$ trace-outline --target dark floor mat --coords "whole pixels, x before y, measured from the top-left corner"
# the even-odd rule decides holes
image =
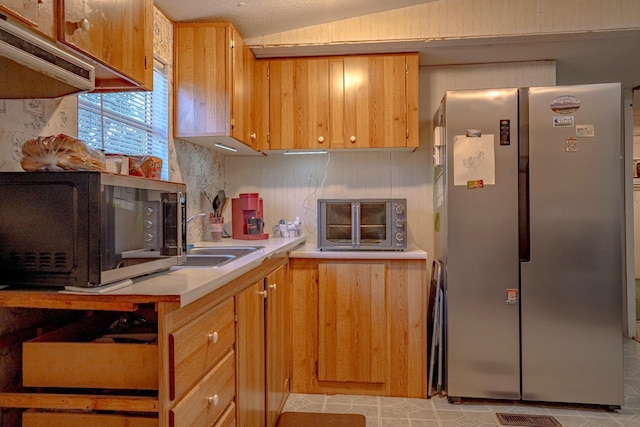
[[[279,417],[275,427],[366,427],[366,419],[363,415],[355,414],[342,414],[320,413],[296,412],[282,412]]]
[[[516,426],[539,427],[553,427],[562,426],[554,417],[550,416],[539,415],[519,414],[497,413],[496,415],[500,424],[506,426]]]

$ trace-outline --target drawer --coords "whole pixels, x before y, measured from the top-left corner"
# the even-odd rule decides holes
[[[205,372],[209,371],[232,346],[235,341],[235,313],[233,299],[229,299],[203,315],[169,335],[169,381],[170,386],[169,395],[171,400],[179,398],[197,382]]]
[[[158,427],[159,419],[132,415],[85,413],[54,412],[29,410],[23,413],[22,422],[22,427]]]
[[[236,418],[235,403],[232,402],[227,408],[213,427],[236,427]]]
[[[206,427],[212,426],[233,400],[235,395],[235,374],[234,351],[229,351],[219,363],[181,400],[169,412],[169,426],[174,427],[190,426],[195,427],[199,426]]]
[[[30,341],[23,343],[23,386],[28,387],[100,388],[110,389],[158,390],[158,362],[159,356],[157,344],[127,343],[89,342],[104,334],[113,319],[108,316],[94,316],[56,330]]]

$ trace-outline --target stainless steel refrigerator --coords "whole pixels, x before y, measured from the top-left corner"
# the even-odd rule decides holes
[[[466,398],[519,399],[530,401],[569,402],[617,407],[623,404],[623,347],[622,306],[623,272],[623,155],[621,86],[617,84],[456,91],[447,92],[434,119],[434,151],[435,257],[443,263],[445,327],[444,387],[450,400]]]

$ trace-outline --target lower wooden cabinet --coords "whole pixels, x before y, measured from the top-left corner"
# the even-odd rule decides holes
[[[114,414],[84,413],[58,412],[29,410],[23,413],[22,422],[22,427],[156,427],[159,419],[145,416]]]
[[[292,304],[292,363],[291,392],[331,394],[339,393],[426,398],[426,341],[427,293],[426,260],[355,260],[291,259]]]
[[[239,426],[248,427],[273,427],[289,393],[288,333],[287,298],[288,280],[287,271],[288,265],[284,264],[236,296],[237,322],[236,326],[237,338],[237,420]]]

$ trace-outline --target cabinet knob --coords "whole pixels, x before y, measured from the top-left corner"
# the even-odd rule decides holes
[[[258,137],[257,136],[256,133],[252,133],[250,136],[251,139],[254,140]]]
[[[263,291],[256,292],[260,295],[262,295],[265,300],[267,297],[267,290],[265,290]]]
[[[91,27],[89,20],[85,18],[82,18],[81,20],[75,23],[76,27],[86,32],[90,31]]]
[[[274,290],[272,291],[276,291],[277,285],[278,284],[274,283],[270,285],[269,284],[269,289]]]
[[[355,143],[356,141],[356,136],[351,136],[350,138],[350,142]]]
[[[211,342],[216,343],[218,342],[219,338],[219,336],[217,332],[213,332],[213,333],[207,335],[208,338]]]
[[[218,394],[213,395],[215,396],[209,396],[207,399],[207,401],[208,405],[218,406],[219,398]]]
[[[325,137],[321,136],[318,138],[318,142],[320,143],[323,143],[324,142],[324,138]]]

